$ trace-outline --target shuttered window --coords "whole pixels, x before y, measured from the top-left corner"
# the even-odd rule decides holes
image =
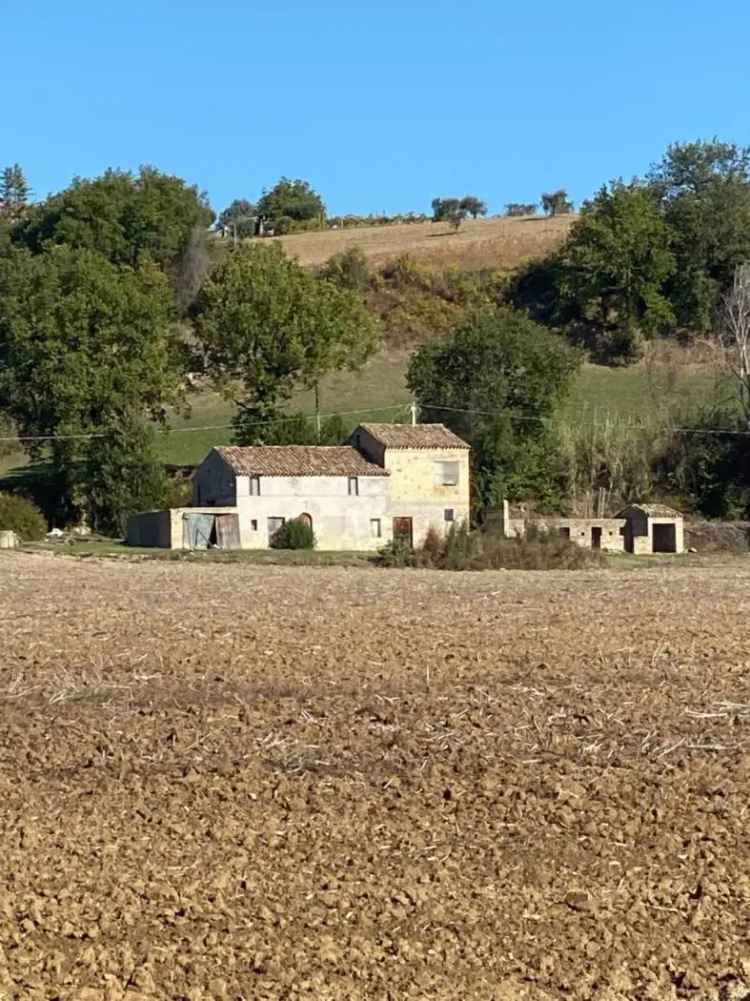
[[[459,480],[459,463],[455,461],[435,461],[433,465],[434,473],[434,485],[454,486],[458,484]]]

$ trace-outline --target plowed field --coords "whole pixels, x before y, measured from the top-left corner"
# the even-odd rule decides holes
[[[150,999],[498,999],[602,999],[744,998],[750,978],[750,560],[721,566],[624,572],[463,574],[71,559],[19,554],[0,557],[0,999],[95,1001]]]

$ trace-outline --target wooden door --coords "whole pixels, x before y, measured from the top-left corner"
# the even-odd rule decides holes
[[[234,550],[241,549],[239,525],[239,516],[232,514],[215,515],[216,543],[217,547],[223,550]]]
[[[398,517],[393,519],[393,537],[394,541],[399,540],[403,542],[411,548],[413,545],[413,525],[412,518],[408,517]]]

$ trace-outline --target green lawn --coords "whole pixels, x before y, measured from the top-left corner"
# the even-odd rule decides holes
[[[602,419],[608,414],[641,417],[655,412],[665,401],[696,400],[707,395],[713,384],[712,376],[694,366],[686,365],[682,368],[648,367],[644,365],[613,369],[587,364],[581,369],[565,412],[579,421]],[[409,354],[383,352],[375,357],[358,373],[337,373],[324,380],[321,389],[321,406],[323,413],[342,413],[351,428],[363,420],[380,421],[406,420],[410,393],[404,383]],[[231,424],[233,406],[214,392],[191,396],[191,416],[174,414],[171,419],[172,429],[161,436],[160,452],[165,462],[187,465],[199,463],[212,446],[230,443],[232,436]],[[290,412],[312,413],[313,407],[312,392],[299,393],[289,404]],[[24,464],[24,454],[16,452],[0,458],[0,475]]]

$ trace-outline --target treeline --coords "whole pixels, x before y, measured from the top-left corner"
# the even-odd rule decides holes
[[[509,291],[509,301],[545,325],[563,331],[572,342],[582,345],[594,359],[609,364],[626,364],[640,358],[646,341],[661,335],[689,340],[714,331],[722,299],[731,287],[738,268],[750,260],[750,149],[716,140],[673,144],[645,176],[628,182],[617,180],[603,186],[590,201],[585,202],[564,246],[545,260],[532,262],[516,277]]]
[[[29,204],[27,184],[16,167],[5,172],[0,207],[0,415],[31,459],[42,463],[41,492],[48,517],[60,524],[85,520],[93,529],[119,534],[130,512],[162,506],[170,493],[156,445],[157,429],[166,428],[168,409],[186,407],[189,389],[203,376],[225,392],[237,406],[237,441],[261,440],[267,422],[277,420],[294,388],[315,386],[325,371],[362,364],[378,341],[377,324],[357,295],[307,271],[272,244],[243,244],[211,269],[209,229],[216,219],[204,193],[180,179],[146,166],[136,174],[112,170],[93,180],[76,179],[70,187],[37,204]]]
[[[606,185],[584,206],[561,250],[508,278],[494,270],[434,269],[403,256],[374,270],[358,249],[334,257],[318,271],[303,268],[274,243],[239,240],[212,261],[211,229],[217,221],[204,192],[148,166],[135,173],[111,170],[31,205],[28,184],[17,164],[3,171],[0,189],[0,420],[7,422],[32,460],[44,460],[47,514],[62,523],[84,518],[97,530],[119,533],[129,512],[164,505],[169,491],[155,441],[171,410],[188,406],[191,385],[213,385],[236,406],[235,441],[335,440],[343,428],[334,420],[319,429],[286,414],[291,395],[300,388],[315,389],[326,372],[361,366],[379,344],[383,330],[407,330],[415,350],[407,378],[426,419],[442,420],[472,443],[476,511],[508,498],[533,498],[549,509],[566,510],[603,491],[614,502],[666,495],[709,514],[744,515],[750,510],[750,279],[741,266],[750,259],[750,150],[713,141],[674,145],[644,179]],[[584,357],[624,364],[637,358],[646,340],[658,337],[711,339],[727,375],[724,396],[692,410],[667,414],[659,427],[576,427],[563,418],[565,400]],[[308,184],[284,179],[257,202],[269,219],[304,220],[325,207]],[[454,224],[454,213],[481,215],[485,204],[473,196],[434,200],[433,215]],[[562,189],[544,204],[549,214],[568,211],[572,205]]]

